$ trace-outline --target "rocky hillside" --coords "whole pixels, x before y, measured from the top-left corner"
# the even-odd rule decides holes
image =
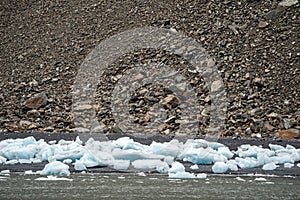
[[[72,108],[72,92],[73,84],[80,66],[85,58],[101,41],[123,31],[138,27],[151,26],[172,29],[193,38],[204,47],[214,60],[226,88],[228,105],[225,131],[221,132],[223,136],[252,137],[287,137],[293,138],[299,136],[300,120],[300,94],[299,35],[300,31],[299,16],[299,2],[295,0],[278,1],[274,0],[208,1],[177,0],[171,1],[142,1],[138,0],[122,1],[97,1],[93,0],[73,1],[19,1],[1,0],[0,5],[0,36],[1,40],[0,63],[0,132],[29,132],[33,131],[66,132],[74,131]],[[198,134],[205,134],[205,130],[209,125],[209,110],[210,100],[207,96],[206,89],[200,74],[194,74],[187,70],[189,66],[180,58],[166,52],[151,50],[140,50],[117,59],[115,63],[100,76],[95,109],[97,113],[98,120],[106,132],[120,132],[112,116],[110,106],[110,98],[113,86],[122,75],[136,64],[159,62],[173,66],[184,75],[197,93],[201,116]],[[142,88],[134,94],[129,106],[134,107],[131,113],[135,118],[135,122],[144,125],[151,120],[149,113],[149,107],[164,100],[171,95],[167,88],[158,84],[152,84]],[[164,105],[170,119],[161,130],[161,134],[170,134],[179,127],[175,120],[181,117],[177,107]]]

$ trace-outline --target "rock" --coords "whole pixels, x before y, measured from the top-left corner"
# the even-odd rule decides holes
[[[282,1],[277,5],[285,7],[289,7],[298,3],[298,0],[284,0]]]
[[[269,114],[268,113],[267,117],[274,118],[278,118],[280,115],[274,112],[273,112]]]
[[[166,106],[166,107],[170,109],[177,106],[179,103],[179,99],[175,96],[171,94],[167,95],[161,102],[161,104]]]
[[[259,28],[264,28],[268,26],[270,24],[268,22],[260,21],[258,25]]]
[[[52,132],[56,129],[53,128],[55,127],[49,126],[43,129],[43,130],[47,132]]]
[[[289,129],[287,130],[282,130],[278,132],[278,136],[279,138],[288,139],[292,139],[299,138],[300,132],[300,130],[298,129]]]
[[[29,110],[27,113],[27,117],[32,118],[36,118],[40,116],[40,112],[38,110],[34,109],[33,110]]]
[[[39,93],[34,95],[25,101],[25,106],[28,108],[34,109],[38,109],[39,107],[44,106],[47,104],[48,99],[45,93],[43,92],[41,93]]]
[[[264,86],[263,80],[260,78],[257,77],[253,79],[253,84],[257,86],[261,86],[259,87]]]
[[[19,125],[23,128],[25,128],[29,127],[32,123],[32,122],[25,120],[21,120],[19,123]]]
[[[268,131],[272,131],[275,130],[275,127],[269,124],[269,122],[265,122],[264,125],[264,126]]]

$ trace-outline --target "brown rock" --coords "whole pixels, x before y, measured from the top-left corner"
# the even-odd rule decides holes
[[[279,138],[288,139],[293,139],[298,138],[300,134],[300,130],[298,129],[289,129],[287,130],[282,130],[278,132],[278,136]]]
[[[47,104],[48,99],[45,93],[43,92],[41,93],[36,94],[25,101],[25,106],[28,108],[34,109],[38,109],[38,108]]]
[[[168,96],[164,98],[161,102],[161,104],[165,105],[166,107],[170,109],[177,106],[179,104],[179,100],[176,96],[169,94],[171,95],[166,95]]]
[[[264,28],[268,26],[270,24],[268,22],[260,21],[258,25],[259,28]]]

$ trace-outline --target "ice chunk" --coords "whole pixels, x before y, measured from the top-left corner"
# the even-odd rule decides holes
[[[70,164],[72,163],[72,159],[68,159],[70,158],[63,160],[63,163]]]
[[[227,157],[225,157],[225,156],[221,154],[222,155],[216,154],[215,154],[213,158],[213,162],[215,163],[216,162],[227,162]]]
[[[132,162],[136,160],[145,159],[153,160],[158,159],[164,159],[164,156],[141,152],[142,151],[132,150],[128,150],[114,149],[112,153],[114,159],[119,160],[130,160]]]
[[[4,157],[0,156],[0,164],[5,163],[7,159]]]
[[[207,178],[207,174],[203,173],[200,173],[196,175],[196,177],[202,179],[206,179]]]
[[[266,181],[268,180],[262,177],[258,177],[258,178],[253,179],[256,181]]]
[[[216,151],[209,147],[205,148],[205,149],[201,147],[199,148],[190,147],[186,149],[178,156],[179,161],[180,160],[187,161],[194,163],[192,164],[209,164],[213,163],[214,159],[214,158],[217,153]]]
[[[178,178],[182,179],[187,178],[196,178],[194,174],[187,172],[184,171],[184,172],[179,171],[175,173],[168,173],[169,178]]]
[[[212,167],[213,174],[214,173],[223,173],[227,172],[228,168],[228,165],[226,163],[222,162],[216,162]]]
[[[9,174],[10,172],[10,170],[2,170],[0,173],[1,174]]]
[[[269,144],[270,149],[274,151],[278,151],[279,150],[284,149],[284,147],[280,145],[273,144]]]
[[[183,164],[179,162],[174,162],[173,161],[172,166],[168,171],[170,173],[185,172],[185,168]]]
[[[142,150],[144,149],[144,145],[140,144],[141,143],[136,142],[132,139],[128,137],[123,137],[118,139],[114,141],[113,140],[113,145],[117,148],[119,148],[125,150],[131,149],[134,150]]]
[[[29,171],[25,171],[24,174],[26,175],[30,175],[37,174],[31,170],[27,170]]]
[[[236,177],[236,180],[240,181],[245,182],[246,180],[240,177]]]
[[[273,170],[277,168],[278,166],[274,163],[270,163],[263,165],[262,169],[265,170]]]
[[[194,166],[193,164],[190,168],[193,170],[195,170],[199,169],[198,165],[196,164]]]
[[[259,165],[258,161],[253,157],[249,157],[243,158],[236,157],[235,160],[237,164],[240,168],[251,168],[258,167]]]
[[[284,167],[286,168],[290,168],[294,167],[294,164],[292,163],[284,163]]]
[[[165,162],[169,165],[171,165],[174,161],[174,157],[169,156],[165,156],[163,160]]]
[[[128,160],[114,160],[113,164],[113,168],[117,170],[126,170],[128,169],[130,165],[130,161]]]
[[[19,163],[19,161],[15,159],[14,160],[10,160],[5,162],[5,164],[9,165],[13,165]]]
[[[73,179],[66,178],[62,177],[50,176],[46,176],[48,177],[40,177],[34,180],[41,181],[73,181]]]
[[[137,169],[155,169],[160,173],[167,173],[169,169],[169,168],[168,164],[160,160],[134,160],[136,161],[132,162],[133,167]]]
[[[180,150],[180,142],[179,144],[178,140],[172,140],[171,142],[165,143],[158,143],[154,141],[152,143],[149,147],[149,151],[152,153],[162,155],[168,156],[175,157],[179,154]]]
[[[20,159],[18,160],[20,164],[29,164],[33,162],[29,159]]]
[[[70,175],[69,166],[59,161],[54,161],[52,162],[51,162],[45,165],[44,169],[39,173],[42,175]]]
[[[238,167],[236,161],[234,160],[230,160],[225,163],[229,166],[227,167],[232,171],[238,171]]]
[[[276,164],[293,163],[295,162],[291,155],[289,154],[279,154],[279,155],[272,157],[271,158],[272,162],[274,162]]]
[[[298,162],[297,167],[300,167],[300,163],[299,164]]]
[[[218,153],[219,154],[220,154],[224,156],[228,159],[232,158],[234,154],[232,153],[228,147],[219,147],[217,151]]]
[[[74,165],[74,169],[77,171],[82,171],[87,170],[86,166],[84,164],[81,160],[76,160]]]
[[[20,159],[28,159],[33,158],[36,153],[36,150],[35,145],[31,145],[29,144],[26,146],[22,146],[19,144],[11,144],[5,147],[1,150],[3,155],[9,160]],[[27,145],[27,142],[26,143]]]

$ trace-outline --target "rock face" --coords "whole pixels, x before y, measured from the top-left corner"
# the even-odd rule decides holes
[[[45,93],[43,92],[41,93],[39,93],[34,95],[27,100],[25,101],[25,105],[27,108],[36,109],[40,108],[41,106],[45,106],[47,103],[48,98],[47,97]]]
[[[206,72],[202,74],[193,68],[188,61],[179,56],[158,49],[140,49],[118,57],[110,66],[99,75],[95,102],[92,106],[85,102],[77,108],[79,112],[87,112],[93,109],[101,127],[105,126],[102,130],[106,132],[119,132],[111,108],[111,97],[114,86],[129,69],[151,63],[162,63],[171,67],[183,76],[188,81],[174,80],[181,91],[190,86],[195,92],[198,100],[199,116],[199,131],[193,134],[204,135],[210,124],[211,112],[211,104],[215,103],[214,99],[208,95],[210,91],[218,93],[219,88],[224,87],[227,93],[226,127],[222,135],[238,137],[283,137],[294,138],[293,133],[287,135],[287,131],[300,127],[300,108],[299,27],[299,0],[263,1],[250,1],[246,0],[236,1],[221,0],[209,1],[184,1],[180,0],[140,2],[138,7],[129,0],[107,2],[100,5],[98,0],[82,1],[35,1],[31,5],[25,1],[14,2],[5,0],[0,2],[1,26],[6,30],[0,32],[1,41],[0,62],[0,132],[36,131],[67,132],[86,129],[86,127],[75,127],[73,122],[72,103],[73,87],[80,66],[89,53],[102,41],[116,34],[133,28],[151,26],[169,29],[173,33],[180,33],[192,38],[202,46],[214,61],[223,81],[214,80],[208,86],[203,77],[209,77]],[[157,83],[139,88],[132,96],[125,114],[132,116],[134,123],[145,127],[158,117],[157,110],[164,116],[164,123],[160,129],[163,134],[172,134],[179,126],[182,113],[186,108],[182,108],[176,96],[167,86]],[[190,46],[186,48],[178,48],[175,52],[190,55],[194,47]],[[146,75],[141,73],[131,79],[141,83]],[[86,121],[90,120],[89,116],[82,116]]]
[[[298,129],[289,129],[287,130],[282,130],[278,132],[278,136],[279,138],[288,139],[292,139],[299,138],[300,134],[300,130]]]

